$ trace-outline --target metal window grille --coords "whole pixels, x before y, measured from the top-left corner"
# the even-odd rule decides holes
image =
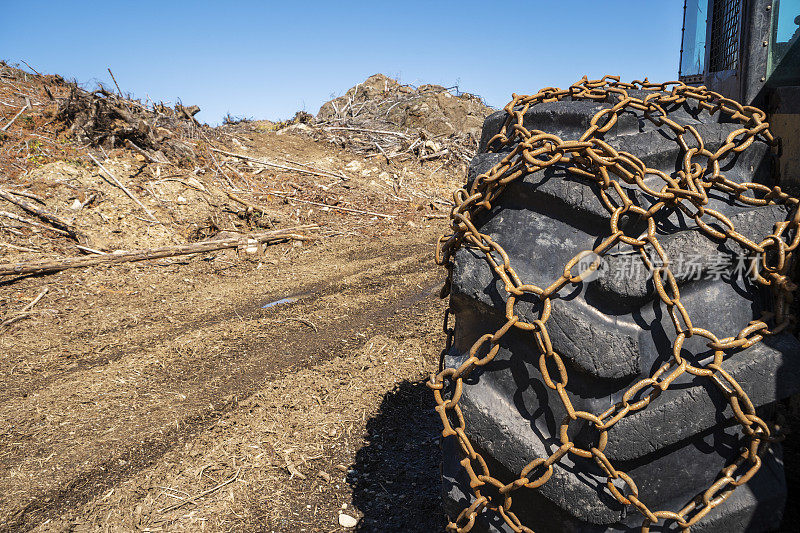
[[[737,65],[739,49],[739,30],[741,18],[741,0],[714,0],[713,5],[710,59],[709,72],[716,72],[735,69]]]

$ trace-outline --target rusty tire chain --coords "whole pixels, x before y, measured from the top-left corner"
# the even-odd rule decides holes
[[[769,131],[765,113],[754,107],[744,106],[704,87],[691,87],[677,81],[654,85],[646,80],[623,83],[615,75],[596,80],[583,79],[568,89],[546,88],[532,96],[515,95],[505,109],[508,116],[502,129],[488,142],[489,147],[517,145],[489,171],[478,176],[468,190],[461,188],[454,193],[455,206],[451,212],[452,234],[439,237],[435,259],[450,270],[441,297],[448,295],[452,277],[454,252],[463,245],[480,250],[507,290],[505,323],[496,333],[483,335],[473,344],[465,361],[457,368],[446,368],[432,376],[428,385],[433,390],[445,437],[456,436],[463,456],[461,464],[468,474],[475,501],[447,526],[450,531],[469,532],[479,514],[489,509],[499,513],[514,532],[531,532],[511,510],[512,494],[523,487],[536,488],[549,481],[554,464],[567,454],[594,460],[605,475],[608,492],[623,505],[634,505],[644,517],[641,529],[645,532],[662,519],[676,522],[685,532],[755,474],[770,443],[779,440],[779,429],[757,417],[753,403],[736,380],[720,366],[727,352],[755,345],[766,335],[779,333],[795,320],[788,309],[795,286],[787,275],[791,257],[800,240],[798,201],[775,186],[730,181],[720,171],[720,160],[732,152],[743,152],[758,137],[776,149],[778,142]],[[671,359],[648,378],[636,382],[624,393],[622,401],[599,414],[574,409],[566,389],[568,378],[565,364],[550,342],[547,326],[553,296],[566,284],[577,284],[598,267],[603,254],[619,242],[634,246],[652,273],[655,289],[668,310],[676,332]],[[710,379],[721,390],[748,439],[739,456],[722,470],[713,484],[678,511],[651,510],[639,499],[640,489],[628,474],[615,468],[604,453],[609,430],[623,418],[643,409],[685,372]],[[599,185],[599,196],[610,213],[610,236],[592,250],[581,251],[566,264],[562,275],[546,288],[522,283],[502,246],[474,227],[475,216],[490,208],[509,182],[558,162],[587,182]],[[533,459],[512,483],[504,483],[492,476],[483,457],[473,447],[466,433],[466,423],[459,404],[465,380],[472,370],[491,362],[500,349],[500,340],[512,327],[531,333],[540,354],[538,365],[544,384],[557,392],[567,413],[559,427],[560,446],[550,457]],[[735,336],[720,339],[708,330],[694,327],[681,298],[667,255],[657,238],[653,215],[661,209],[681,209],[710,239],[733,239],[751,252],[757,283],[773,290],[773,309],[750,323]],[[682,170],[674,178],[646,166],[636,155],[616,150],[594,135],[608,132],[626,108],[639,109],[654,125],[671,127],[683,152]],[[554,134],[523,128],[523,115],[532,105],[564,99],[602,101],[615,93],[620,101],[594,115],[586,132],[577,140],[563,140]],[[757,243],[737,232],[729,218],[707,206],[709,190],[721,191],[734,200],[753,207],[780,203],[790,208],[788,219],[775,225],[775,232]],[[719,111],[743,126],[728,135],[725,143],[716,152],[709,151],[695,128],[672,121],[661,106],[682,104],[689,99],[712,115]],[[705,338],[714,353],[711,363],[695,367],[681,353],[685,339],[696,335]],[[581,418],[594,425],[599,434],[593,447],[581,450],[568,437],[569,424]],[[540,317],[528,324],[515,313],[515,301],[524,294],[535,295],[541,303]],[[647,221],[647,232],[638,238],[626,235],[617,225],[623,214],[638,215]],[[616,179],[637,186],[655,201],[649,210],[633,204]],[[574,266],[590,254],[597,254],[590,267],[575,275]],[[658,191],[644,183],[648,176],[657,176],[665,183]],[[628,96],[629,89],[651,92],[641,99]],[[648,258],[647,245],[659,256],[659,266]],[[723,230],[713,227],[702,218],[709,217]],[[694,159],[705,158],[705,165]]]

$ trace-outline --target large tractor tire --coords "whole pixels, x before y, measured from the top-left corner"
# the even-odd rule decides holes
[[[617,403],[632,383],[648,377],[672,355],[673,325],[642,261],[629,261],[621,247],[608,253],[596,279],[564,287],[554,299],[547,327],[554,350],[564,359],[569,376],[567,391],[576,410],[598,413]],[[639,497],[649,508],[677,511],[710,486],[723,468],[734,460],[746,441],[722,392],[705,379],[685,373],[645,409],[622,419],[609,431],[605,454],[617,469],[625,470],[639,487]],[[499,352],[490,363],[469,373],[459,400],[471,445],[482,455],[493,475],[506,484],[514,480],[532,459],[549,457],[560,446],[559,427],[566,412],[556,392],[544,384],[537,363],[540,354],[529,333],[512,328],[501,339]],[[593,249],[608,233],[610,214],[599,198],[597,185],[575,176],[558,163],[510,182],[488,211],[474,221],[478,230],[503,246],[520,279],[546,288],[578,251]],[[699,271],[675,272],[682,300],[695,326],[713,331],[719,338],[735,335],[771,305],[769,292],[754,284],[734,261],[727,265],[713,264],[720,255],[739,257],[746,252],[734,241],[715,242],[699,231],[693,220],[666,209],[657,218],[659,240],[673,259],[681,255],[700,264]],[[567,454],[555,464],[553,474],[543,486],[515,490],[511,509],[524,525],[539,533],[639,530],[643,517],[633,506],[620,504],[606,489],[606,478],[594,461]],[[453,344],[445,359],[445,368],[459,368],[476,340],[506,324],[506,291],[478,248],[462,245],[454,255],[449,304],[455,317]],[[788,330],[727,356],[722,367],[738,381],[762,417],[768,420],[778,401],[795,393],[800,387],[800,343]],[[781,446],[773,443],[756,475],[691,528],[697,532],[769,531],[779,527],[786,497]],[[682,153],[671,128],[655,125],[639,112],[628,109],[603,139],[614,148],[637,155],[646,165],[673,176],[681,169]],[[565,140],[578,140],[598,111],[612,106],[618,96],[610,95],[604,101],[564,100],[535,104],[525,114],[523,127],[556,135]],[[773,232],[775,223],[786,220],[788,209],[780,204],[754,207],[736,203],[719,194],[708,205],[728,216],[740,233],[757,242]],[[474,500],[457,436],[443,439],[443,484],[446,510],[452,521]],[[771,183],[770,152],[766,143],[758,139],[748,149],[723,161],[722,172],[730,181]],[[684,102],[668,110],[672,121],[693,125],[712,152],[724,144],[729,133],[741,127]],[[469,180],[492,169],[514,146],[488,150],[487,143],[503,128],[508,114],[503,110],[486,118],[479,152],[470,165]],[[480,512],[471,531],[513,531],[512,527],[496,511]],[[696,360],[710,356],[706,338],[688,338],[683,350]],[[516,312],[529,323],[539,316],[535,305],[517,302]],[[639,187],[621,184],[635,204],[648,206]],[[646,229],[632,216],[624,233],[635,236]],[[587,447],[595,436],[585,435]]]

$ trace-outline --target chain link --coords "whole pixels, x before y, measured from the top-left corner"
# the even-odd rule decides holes
[[[510,509],[515,491],[540,487],[550,479],[554,465],[567,454],[594,460],[606,477],[606,489],[620,504],[633,506],[643,515],[642,532],[662,520],[673,522],[685,532],[757,472],[769,444],[779,439],[776,430],[755,414],[755,407],[739,383],[720,366],[727,353],[754,345],[767,335],[778,333],[795,320],[788,310],[795,286],[789,278],[790,259],[800,240],[798,200],[775,186],[730,181],[721,171],[720,161],[730,154],[744,151],[758,138],[777,150],[778,142],[770,132],[764,111],[734,101],[703,87],[692,87],[679,82],[656,84],[646,81],[620,82],[618,77],[606,76],[599,80],[584,79],[566,89],[547,88],[528,96],[515,95],[505,109],[507,116],[504,126],[488,143],[489,151],[508,146],[512,150],[489,171],[478,176],[469,188],[456,190],[451,215],[451,233],[438,239],[435,261],[450,271],[441,297],[449,294],[455,252],[464,245],[480,251],[507,291],[504,326],[478,339],[459,368],[443,368],[429,380],[444,428],[442,435],[457,439],[475,501],[447,526],[450,531],[469,532],[480,512],[497,511],[512,531],[532,533]],[[574,409],[567,390],[568,372],[562,357],[554,349],[547,330],[552,300],[563,286],[579,283],[598,266],[595,260],[586,272],[575,273],[572,268],[591,253],[599,257],[621,242],[638,250],[647,266],[651,266],[644,251],[649,245],[663,265],[652,269],[654,286],[674,325],[673,356],[652,375],[629,386],[619,403],[598,414]],[[722,470],[711,486],[678,511],[652,510],[639,499],[640,489],[628,474],[616,468],[604,453],[609,431],[622,419],[644,408],[684,373],[707,378],[722,391],[748,442],[738,457]],[[538,365],[544,384],[557,393],[566,412],[557,433],[561,446],[547,458],[536,458],[524,467],[516,480],[506,484],[493,477],[483,457],[472,446],[459,402],[466,379],[474,369],[490,363],[499,351],[501,337],[514,328],[531,333],[539,355]],[[477,215],[489,210],[511,181],[558,163],[587,184],[597,183],[601,200],[610,214],[609,236],[593,249],[581,251],[566,264],[563,273],[546,288],[523,283],[502,246],[474,226]],[[750,323],[735,336],[720,339],[710,331],[695,327],[683,303],[667,254],[657,238],[654,215],[664,209],[679,209],[688,215],[707,236],[718,241],[730,239],[761,258],[756,277],[758,283],[773,290],[773,310]],[[655,125],[671,128],[682,151],[682,166],[674,177],[648,167],[634,154],[618,151],[596,136],[610,131],[625,110],[638,110]],[[564,140],[552,134],[523,127],[524,114],[535,104],[565,100],[608,101],[612,95],[619,101],[593,115],[588,128],[577,140]],[[711,190],[727,194],[731,200],[750,206],[785,204],[792,214],[757,244],[740,233],[726,216],[707,207]],[[739,124],[716,151],[711,151],[695,128],[670,119],[664,107],[693,102],[711,115],[718,113]],[[680,354],[685,340],[693,336],[703,337],[714,352],[711,362],[697,367]],[[581,449],[570,438],[569,424],[581,419],[597,428],[596,443]],[[530,294],[541,302],[541,318],[526,323],[515,311],[516,300]],[[638,237],[627,236],[619,226],[620,217],[633,214],[647,221],[647,233]],[[648,209],[633,204],[619,182],[637,187],[654,200]],[[644,181],[656,176],[664,182],[658,191]],[[630,97],[628,90],[646,91],[643,98]]]

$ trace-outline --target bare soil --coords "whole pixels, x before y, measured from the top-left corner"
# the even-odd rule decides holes
[[[32,312],[0,329],[0,531],[353,531],[340,525],[340,513],[358,520],[357,531],[436,531],[444,525],[438,494],[438,421],[425,380],[438,368],[443,306],[437,295],[444,274],[433,262],[433,244],[444,228],[448,193],[463,180],[464,165],[419,160],[416,155],[390,160],[379,153],[354,152],[301,130],[282,132],[258,123],[231,124],[214,129],[185,126],[180,142],[194,150],[197,159],[161,164],[123,147],[86,144],[58,129],[56,106],[69,89],[57,80],[3,67],[0,89],[0,121],[5,125],[31,97],[33,105],[0,141],[0,188],[32,194],[41,207],[69,221],[89,237],[89,253],[67,237],[14,219],[0,218],[0,264],[154,247],[315,223],[313,240],[123,264],[0,279],[0,322],[13,317],[47,288]],[[157,223],[87,158],[90,152],[156,216]],[[211,151],[211,147],[300,169],[322,170],[318,175],[272,167]],[[5,203],[0,208],[35,221],[31,214]],[[226,191],[259,208],[255,210],[227,197]],[[55,95],[55,104],[45,96],[44,85]]]
[[[55,307],[70,313],[69,327],[46,328],[31,321],[3,338],[3,351],[17,356],[3,367],[3,397],[2,504],[8,529],[148,529],[299,530],[335,530],[341,505],[366,518],[375,504],[369,488],[411,494],[406,485],[414,482],[423,491],[435,490],[437,423],[431,414],[429,392],[421,383],[437,363],[435,349],[442,306],[435,296],[438,274],[431,266],[429,246],[411,241],[391,245],[332,241],[305,250],[289,248],[285,268],[236,268],[225,277],[216,275],[210,262],[94,272],[48,283],[81,286],[80,291],[66,291]],[[224,490],[173,512],[158,512],[175,501],[171,496],[199,493],[238,472],[237,480]],[[299,300],[263,309],[264,304],[295,294]],[[289,463],[307,479],[291,474]],[[375,479],[359,478],[361,468]],[[408,513],[398,511],[398,519],[408,520]],[[408,465],[419,464],[416,475]]]

